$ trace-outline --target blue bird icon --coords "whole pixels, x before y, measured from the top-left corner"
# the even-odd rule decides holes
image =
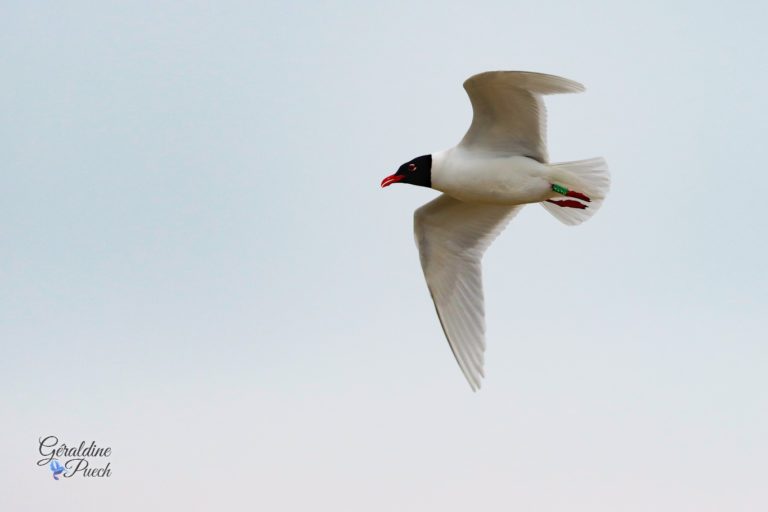
[[[65,469],[58,460],[59,459],[55,459],[50,462],[50,463],[49,467],[53,473],[53,478],[58,481],[60,475],[65,471]]]

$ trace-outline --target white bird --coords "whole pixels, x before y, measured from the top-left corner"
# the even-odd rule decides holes
[[[463,82],[474,111],[471,126],[459,144],[450,149],[418,157],[402,165],[395,174],[383,179],[382,188],[398,182],[430,187],[444,194],[417,209],[414,215],[414,230],[422,267],[443,330],[455,357],[473,391],[480,388],[483,371],[485,343],[485,327],[481,269],[481,259],[487,248],[525,204],[538,203],[566,225],[576,225],[590,218],[600,206],[609,189],[610,178],[606,162],[601,158],[554,164],[548,163],[546,144],[546,112],[542,98],[545,94],[583,92],[582,84],[560,77],[538,73],[514,71],[494,71],[475,75]]]

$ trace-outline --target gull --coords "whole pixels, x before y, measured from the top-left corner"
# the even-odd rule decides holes
[[[485,327],[481,261],[486,249],[525,204],[538,203],[565,225],[577,225],[589,219],[600,207],[609,189],[610,177],[606,162],[600,158],[552,164],[548,162],[546,139],[546,112],[542,97],[546,94],[583,92],[585,87],[574,81],[547,74],[518,71],[491,71],[472,76],[463,83],[472,105],[473,117],[470,127],[458,145],[449,149],[417,157],[401,165],[396,173],[383,179],[381,187],[402,183],[432,188],[441,192],[440,196],[417,209],[414,214],[414,232],[423,271],[440,323],[456,360],[473,391],[479,390],[484,375]]]

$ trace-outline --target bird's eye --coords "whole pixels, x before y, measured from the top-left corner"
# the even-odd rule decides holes
[[[415,164],[412,163],[408,165],[408,170],[412,172],[415,171],[416,171],[417,167]]]

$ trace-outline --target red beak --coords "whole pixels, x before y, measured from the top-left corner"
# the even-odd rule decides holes
[[[387,177],[382,180],[381,185],[382,188],[386,187],[392,184],[400,181],[404,179],[405,177],[404,175],[400,175],[394,174],[392,175]]]

